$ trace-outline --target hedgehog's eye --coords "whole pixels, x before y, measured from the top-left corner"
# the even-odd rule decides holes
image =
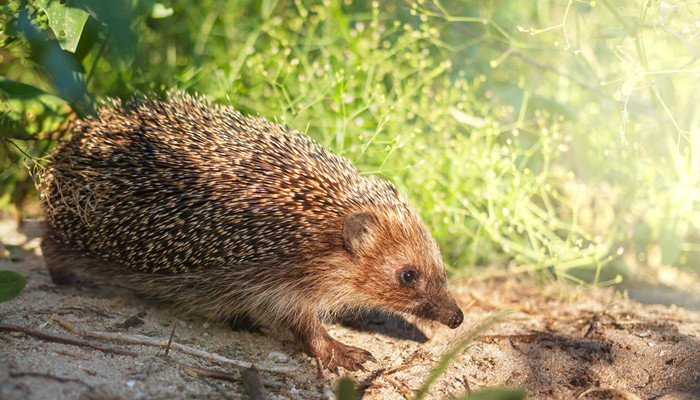
[[[401,285],[408,287],[413,287],[418,277],[418,272],[411,268],[405,268],[399,272],[399,280]]]

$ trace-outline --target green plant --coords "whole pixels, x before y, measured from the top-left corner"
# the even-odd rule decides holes
[[[460,335],[443,355],[432,370],[429,376],[415,394],[412,400],[421,400],[426,396],[430,388],[445,371],[453,361],[465,351],[474,341],[478,337],[482,335],[499,321],[509,314],[508,310],[502,310],[487,318],[481,321]]]
[[[20,207],[33,189],[22,160],[44,156],[56,139],[70,130],[68,121],[92,112],[94,99],[179,88],[205,94],[215,102],[230,103],[243,111],[286,122],[356,163],[362,172],[387,176],[416,204],[441,245],[450,272],[468,273],[473,266],[500,266],[498,274],[541,271],[580,282],[614,279],[617,272],[635,274],[668,264],[692,272],[700,253],[699,168],[698,116],[695,110],[698,5],[690,2],[652,3],[640,0],[580,2],[417,1],[413,2],[335,2],[224,0],[174,0],[166,7],[150,0],[116,2],[122,13],[106,7],[113,2],[75,0],[64,3],[9,1],[2,9],[0,92],[3,97],[0,143],[6,156],[0,176],[0,207],[11,202]],[[48,6],[83,15],[75,21],[83,28],[60,29]],[[54,71],[40,49],[71,68]],[[607,273],[603,267],[610,264],[618,268]]]
[[[0,303],[8,301],[18,296],[24,288],[28,280],[21,274],[15,271],[7,270],[0,270]]]
[[[336,395],[338,400],[354,400],[357,396],[355,389],[355,383],[352,378],[348,377],[343,377],[338,383],[336,387]]]
[[[76,118],[93,114],[95,109],[95,94],[122,94],[135,91],[137,82],[129,75],[137,57],[134,31],[123,27],[142,25],[144,19],[168,17],[167,9],[158,3],[143,1],[123,1],[105,2],[93,0],[71,0],[64,2],[44,0],[29,2],[16,0],[8,2],[1,7],[0,22],[0,46],[3,62],[0,67],[0,149],[2,153],[0,160],[0,208],[10,203],[21,209],[26,199],[33,191],[33,178],[24,163],[32,163],[47,154],[56,140],[67,134]]]
[[[475,339],[482,335],[489,329],[509,314],[509,311],[503,310],[481,321],[468,330],[461,334],[441,357],[431,371],[431,373],[414,395],[413,400],[421,400],[427,395],[431,387],[436,383],[438,379],[457,358],[473,343]],[[525,398],[525,392],[520,389],[497,388],[484,390],[474,393],[467,393],[457,398],[461,399],[487,400],[521,400]],[[336,393],[339,400],[346,399],[354,399],[357,394],[355,390],[355,383],[351,378],[345,377],[340,380],[336,387]]]
[[[462,396],[457,398],[457,400],[522,400],[526,398],[526,394],[524,390],[516,389],[511,389],[497,388],[495,389],[487,389],[471,394],[466,394]]]

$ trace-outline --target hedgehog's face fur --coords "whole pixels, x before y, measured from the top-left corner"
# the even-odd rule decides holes
[[[343,239],[345,250],[350,253],[354,268],[360,274],[351,274],[352,284],[367,304],[382,309],[400,312],[443,323],[451,328],[459,327],[463,319],[463,315],[449,291],[443,262],[438,246],[418,216],[412,211],[407,209],[393,210],[382,209],[381,212],[363,211],[353,213],[345,221],[343,231]]]

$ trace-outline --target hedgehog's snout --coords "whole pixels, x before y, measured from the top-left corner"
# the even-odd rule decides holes
[[[431,319],[435,320],[447,326],[452,329],[454,329],[458,327],[462,324],[464,317],[463,313],[459,307],[453,299],[442,304]]]
[[[454,314],[447,324],[448,328],[454,329],[460,326],[463,321],[464,318],[463,313],[459,308]]]

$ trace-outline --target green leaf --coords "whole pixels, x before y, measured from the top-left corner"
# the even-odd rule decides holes
[[[10,300],[19,295],[27,283],[27,279],[22,275],[16,271],[4,270],[0,270],[0,303]]]
[[[526,395],[525,391],[520,389],[510,389],[498,388],[496,389],[488,389],[484,390],[471,394],[466,395],[459,397],[454,400],[521,400],[525,399]]]
[[[86,11],[74,6],[71,0],[66,1],[63,5],[59,0],[38,0],[36,4],[42,9],[48,18],[50,27],[54,33],[62,49],[74,53],[80,40],[84,27],[89,15]]]
[[[68,102],[73,110],[81,116],[94,112],[92,100],[86,90],[84,81],[81,77],[80,66],[75,59],[74,54],[62,49],[57,40],[47,38],[46,32],[37,28],[31,19],[28,10],[26,9],[19,12],[17,19],[18,31],[24,36],[31,46],[33,57],[43,69],[60,97]]]
[[[337,400],[352,400],[356,398],[355,385],[354,381],[348,377],[343,377],[338,383],[336,390]]]
[[[6,98],[27,99],[34,98],[42,95],[46,93],[40,89],[34,86],[23,83],[0,77],[0,91]]]

